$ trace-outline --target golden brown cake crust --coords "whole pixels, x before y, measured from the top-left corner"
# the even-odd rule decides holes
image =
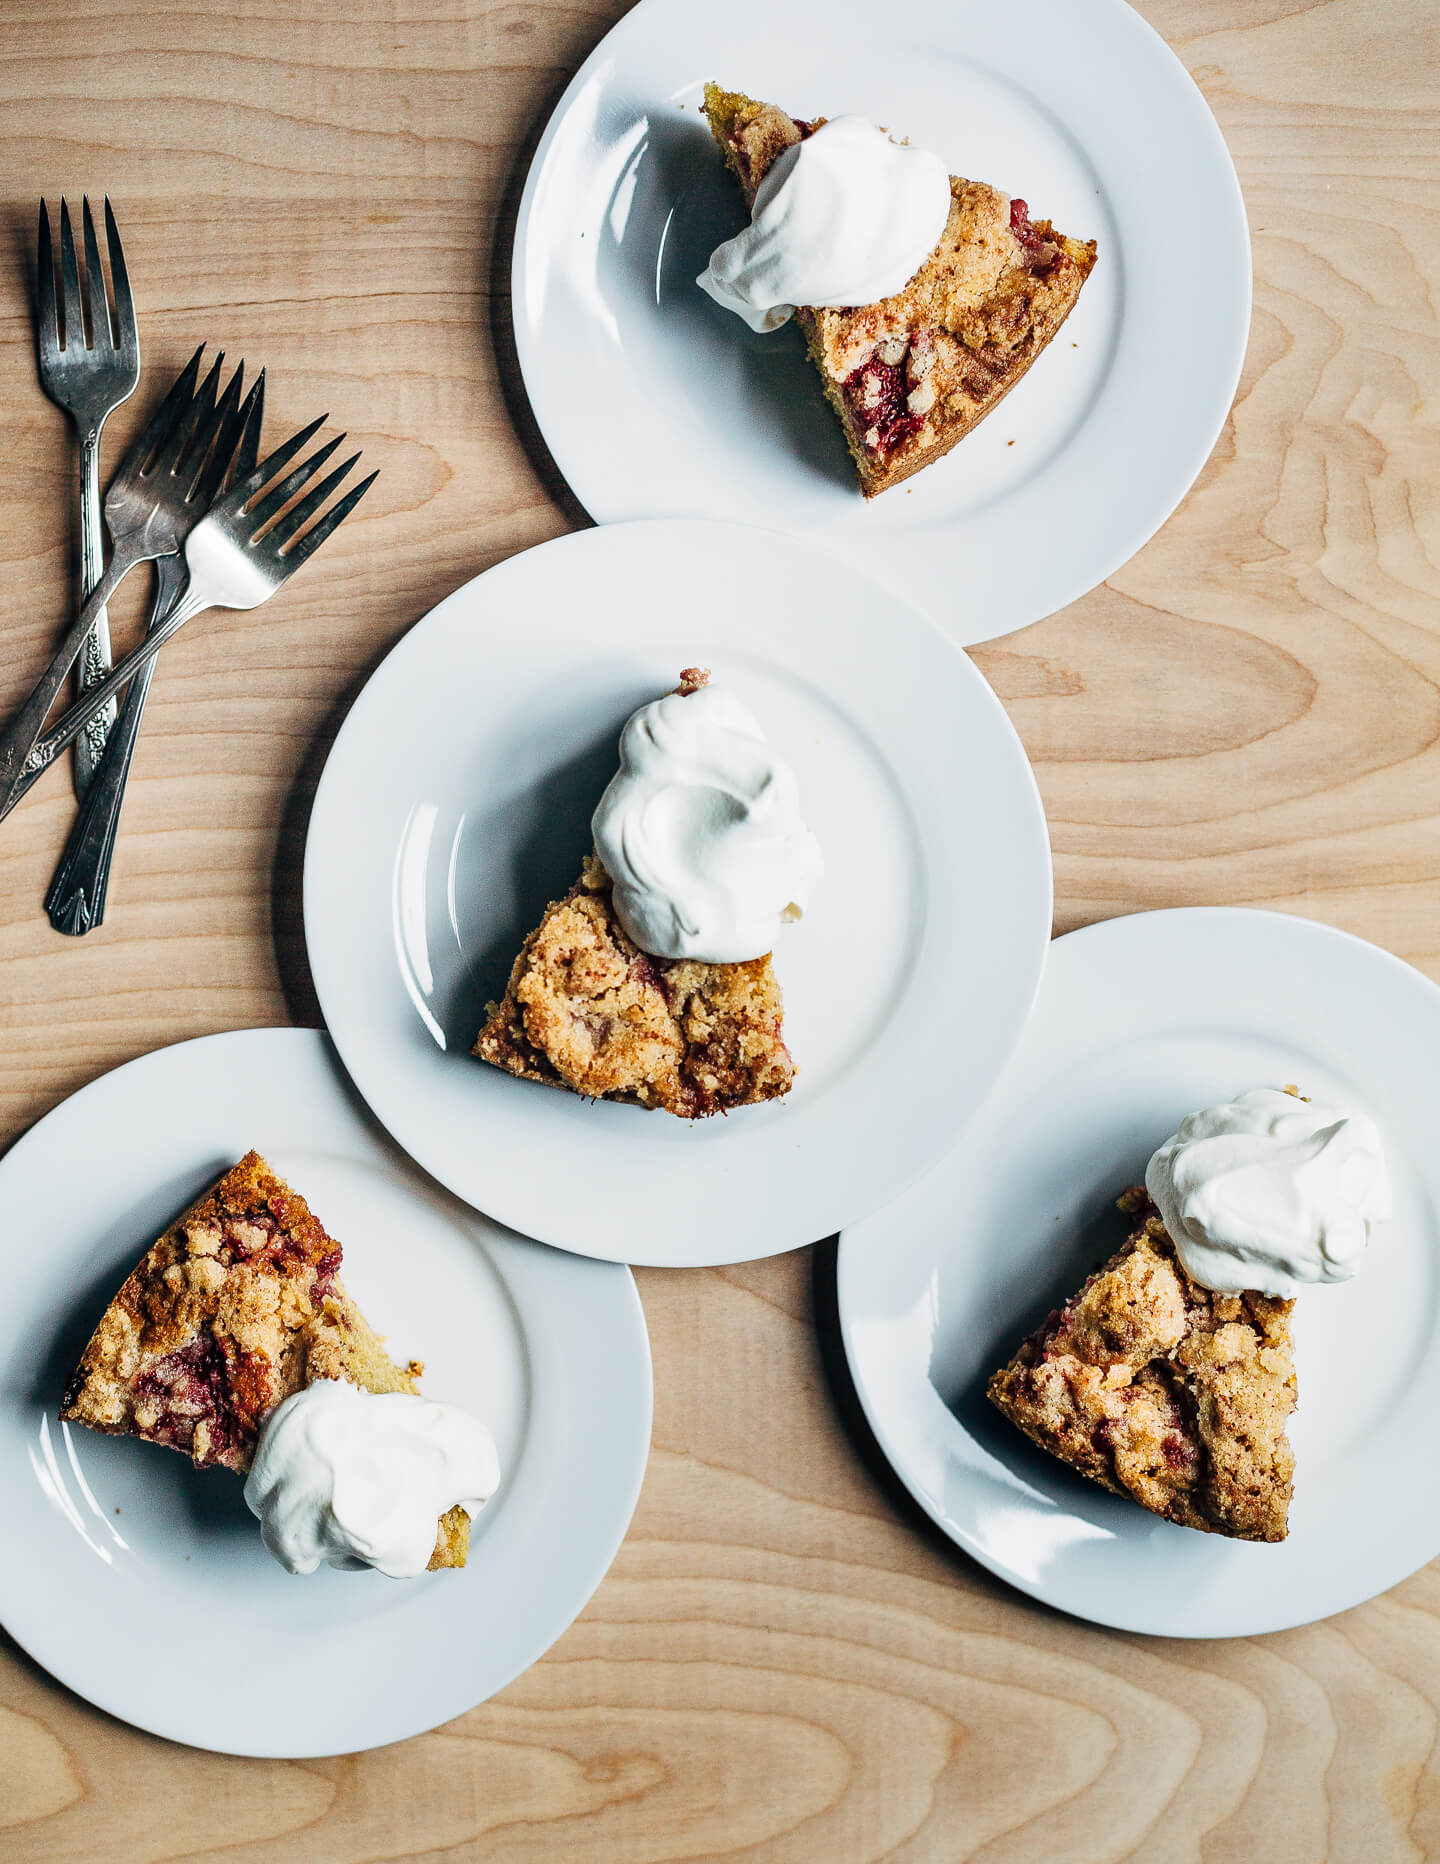
[[[1215,1294],[1193,1282],[1181,1266],[1161,1218],[1140,1186],[1120,1201],[1140,1218],[1136,1230],[1069,1303],[1050,1316],[988,1384],[990,1400],[1038,1445],[1094,1480],[1181,1525],[1244,1539],[1273,1542],[1286,1538],[1294,1459],[1285,1432],[1297,1398],[1289,1329],[1293,1303],[1255,1293]]]
[[[597,1098],[622,1099],[692,1119],[787,1093],[795,1070],[781,1035],[782,1002],[769,956],[732,965],[652,958],[633,945],[614,912],[610,878],[594,856],[585,858],[581,879],[565,899],[550,904],[515,961],[503,1001],[490,1005],[472,1053],[518,1076]]]
[[[942,457],[996,407],[1061,328],[1096,260],[1097,244],[1057,233],[1049,221],[1030,222],[1026,205],[983,183],[952,176],[950,218],[934,251],[903,291],[877,304],[839,309],[800,307],[796,314],[827,396],[839,417],[866,497],[875,496]],[[781,109],[708,84],[704,104],[713,137],[749,204],[775,157],[823,124],[792,119]]]
[[[110,1434],[134,1435],[187,1453],[197,1465],[247,1472],[265,1419],[284,1398],[321,1378],[343,1378],[368,1390],[413,1392],[420,1367],[401,1368],[391,1360],[338,1279],[342,1250],[300,1197],[252,1150],[173,1223],[140,1260],[102,1316],[63,1397],[61,1417]],[[441,1519],[432,1567],[465,1565],[470,1519],[458,1506]]]

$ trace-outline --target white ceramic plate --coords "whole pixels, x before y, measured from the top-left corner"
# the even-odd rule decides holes
[[[0,1482],[6,1521],[0,1540],[0,1621],[41,1665],[100,1708],[159,1736],[223,1752],[290,1758],[348,1752],[400,1740],[455,1717],[501,1688],[541,1656],[584,1606],[614,1557],[635,1507],[647,1457],[651,1415],[650,1357],[643,1315],[630,1273],[557,1253],[505,1232],[433,1185],[387,1142],[358,1104],[322,1034],[281,1028],[219,1035],[157,1051],[107,1075],[48,1114],[0,1163],[0,1192],[9,1240],[0,1320]],[[136,1440],[108,1437],[57,1421],[61,1391],[101,1312],[142,1251],[182,1208],[252,1145],[303,1193],[344,1247],[344,1281],[397,1358],[423,1357],[427,1395],[467,1405],[493,1425],[503,1465],[502,1487],[474,1523],[468,1567],[399,1583],[374,1573],[289,1576],[267,1555],[237,1479]]]
[[[1238,383],[1250,318],[1250,246],[1238,180],[1216,123],[1179,60],[1123,0],[1032,0],[1022,14],[976,0],[894,0],[880,20],[866,0],[730,0],[722,12],[681,0],[643,0],[602,41],[565,92],[539,145],[521,201],[513,258],[513,307],[519,358],[535,417],[562,474],[596,520],[704,514],[802,534],[910,598],[963,643],[1005,634],[1062,607],[1113,573],[1160,527],[1190,486],[1216,442]],[[989,180],[1071,234],[1099,240],[1099,261],[1064,329],[1005,403],[946,459],[867,505],[795,326],[760,337],[695,288],[712,248],[744,225],[744,209],[698,111],[707,77],[810,116],[859,112],[943,156],[953,172]]]
[[[1309,921],[1252,910],[1189,909],[1126,917],[1070,934],[1054,945],[1034,1017],[1006,1075],[942,1166],[873,1219],[844,1233],[838,1259],[840,1321],[851,1372],[880,1446],[916,1499],[960,1547],[1017,1587],[1064,1610],[1116,1628],[1174,1636],[1242,1636],[1277,1630],[1337,1613],[1394,1585],[1440,1552],[1440,1492],[1428,1478],[1440,1398],[1440,1161],[1432,1132],[1440,1077],[1440,991],[1419,973],[1378,948]],[[1275,1546],[1238,1543],[1173,1526],[1088,1482],[1029,1444],[984,1399],[986,1377],[1125,1234],[1111,1206],[1186,1112],[1257,1085],[1286,1084],[1369,1111],[1383,1130],[1395,1194],[1395,1219],[1375,1236],[1365,1271],[1350,1283],[1304,1291],[1294,1318],[1299,1404],[1290,1433],[1298,1464],[1288,1540]]]
[[[1020,1035],[1042,968],[1051,917],[1049,843],[1033,776],[1007,715],[965,654],[898,600],[783,536],[738,527],[674,521],[604,527],[559,539],[497,566],[444,601],[399,644],[365,688],[339,734],[316,795],[305,862],[305,925],[311,965],[327,1023],[347,1068],[386,1127],[437,1179],[511,1227],[568,1249],[630,1262],[689,1265],[748,1260],[811,1242],[876,1208],[942,1153],[958,1120],[983,1097]],[[487,999],[501,995],[511,960],[542,910],[576,879],[624,720],[697,663],[737,687],[800,776],[802,804],[828,865],[804,922],[783,931],[775,958],[799,1080],[786,1100],[695,1123],[521,1081],[469,1057]]]

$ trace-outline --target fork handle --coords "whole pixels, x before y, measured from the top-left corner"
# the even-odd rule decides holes
[[[54,756],[36,757],[45,723],[88,634],[96,614],[103,610],[118,583],[140,558],[118,544],[109,563],[73,621],[51,663],[0,738],[0,819],[12,808]],[[85,711],[87,719],[112,695],[107,691],[98,703]]]
[[[128,777],[154,667],[153,660],[140,669],[131,682],[64,849],[44,903],[55,930],[79,937],[103,922],[110,873]],[[162,625],[185,592],[187,574],[183,556],[159,558],[149,629]]]
[[[80,733],[89,719],[154,658],[161,648],[188,619],[214,603],[192,587],[163,622],[159,623],[139,646],[117,663],[109,675],[74,703],[49,732],[43,730],[43,711],[37,728],[31,733],[14,777],[7,775],[6,759],[11,736],[19,737],[18,722],[0,743],[0,819],[4,818],[52,762]],[[24,709],[28,713],[34,709],[36,694]],[[89,621],[83,610],[81,620]]]
[[[154,664],[137,675],[106,741],[105,750],[95,770],[44,902],[55,930],[73,937],[87,933],[102,922],[125,788]]]
[[[86,425],[81,433],[80,496],[82,594],[87,596],[99,581],[104,567],[104,554],[99,476],[100,424]],[[75,747],[75,784],[78,797],[83,797],[91,782],[116,716],[113,703],[91,720]],[[95,684],[110,670],[111,652],[106,608],[101,607],[85,639],[80,657],[79,684],[81,692]]]

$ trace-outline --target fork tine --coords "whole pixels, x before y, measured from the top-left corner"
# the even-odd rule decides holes
[[[246,512],[257,531],[275,517],[306,484],[343,441],[343,434],[329,441],[289,474],[270,492]]]
[[[93,220],[87,197],[82,197],[82,224],[91,347],[113,349],[114,341],[110,323],[109,310]]]
[[[214,411],[215,439],[207,457],[200,458],[186,500],[207,509],[214,499],[234,453],[243,418],[237,410],[244,373],[243,359],[235,370]]]
[[[191,443],[197,432],[209,433],[220,374],[224,359],[224,351],[218,353],[208,374],[157,453],[152,471],[166,470],[173,475],[179,472],[182,462],[191,451]]]
[[[60,240],[61,277],[64,311],[64,345],[66,349],[86,347],[76,252],[67,204],[62,198]]]
[[[143,432],[133,444],[121,470],[143,474],[147,469],[152,456],[168,436],[176,420],[192,399],[201,358],[205,347],[203,342],[194,353],[168,392]]]
[[[240,433],[226,481],[227,490],[253,473],[256,467],[264,412],[265,372],[263,368],[240,411]]]
[[[58,312],[55,291],[54,260],[49,215],[43,197],[39,209],[37,236],[37,343],[42,365],[59,352]]]
[[[378,469],[353,488],[302,537],[285,552],[283,559],[288,574],[299,567],[333,532],[355,507],[378,476]]]
[[[234,490],[234,502],[240,510],[275,477],[324,424],[329,414],[322,414],[274,451],[268,458],[238,481]]]
[[[358,451],[326,476],[324,480],[288,511],[276,526],[271,539],[282,549],[295,540],[307,521],[318,511],[332,492],[337,488],[360,458],[362,454]]]
[[[105,218],[114,306],[114,339],[121,356],[138,367],[139,358],[136,316],[122,247],[108,195],[105,199]]]

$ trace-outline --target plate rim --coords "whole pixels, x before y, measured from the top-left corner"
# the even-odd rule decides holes
[[[917,590],[901,584],[884,584],[925,612],[964,647],[1004,638],[1067,608],[1107,582],[1156,537],[1192,491],[1225,431],[1243,376],[1255,310],[1253,242],[1244,193],[1229,145],[1208,100],[1183,60],[1154,25],[1125,0],[1083,0],[1118,32],[1133,32],[1172,74],[1194,108],[1194,120],[1212,166],[1211,184],[1222,188],[1237,240],[1239,306],[1224,365],[1217,376],[1215,404],[1205,420],[1196,422],[1194,446],[1177,459],[1172,485],[1150,515],[1126,529],[1124,542],[1099,560],[1105,567],[1059,601],[1047,594],[1042,609],[987,633],[966,627],[962,613],[925,604]],[[551,152],[576,101],[604,60],[614,55],[615,41],[641,32],[659,14],[683,9],[684,0],[640,0],[602,35],[570,78],[549,114],[529,162],[517,209],[510,261],[511,325],[523,389],[542,441],[571,494],[598,525],[633,520],[650,514],[608,502],[603,469],[577,470],[576,450],[559,428],[543,388],[544,370],[530,306],[529,278],[535,202]],[[884,582],[877,560],[884,552],[860,548],[852,560],[857,568]],[[795,538],[836,537],[834,531],[806,530],[781,524],[777,527]]]
[[[1202,1641],[1267,1635],[1322,1622],[1387,1594],[1440,1556],[1440,1512],[1437,1508],[1434,1551],[1401,1572],[1368,1582],[1355,1595],[1317,1611],[1303,1606],[1278,1616],[1255,1616],[1211,1628],[1144,1622],[1107,1609],[1086,1609],[1055,1596],[1055,1590],[1006,1566],[981,1545],[960,1536],[911,1473],[862,1373],[863,1357],[855,1339],[852,1297],[847,1294],[847,1263],[854,1265],[866,1243],[844,1230],[837,1245],[835,1267],[837,1322],[847,1371],[866,1423],[885,1462],[910,1497],[952,1547],[1016,1591],[1077,1622],[1132,1635]],[[1396,954],[1356,934],[1298,913],[1250,906],[1190,905],[1142,910],[1087,923],[1059,936],[1053,943],[1102,944],[1109,938],[1131,936],[1142,922],[1199,923],[1222,917],[1234,922],[1259,921],[1271,927],[1278,922],[1302,928],[1300,935],[1343,950],[1357,950],[1411,984],[1418,982],[1440,999],[1440,984]],[[958,1133],[954,1149],[933,1169],[937,1176],[948,1169],[964,1138]],[[1001,1077],[991,1094],[1004,1085]]]
[[[397,1145],[408,1152],[410,1132],[391,1122],[391,1108],[371,1097],[375,1070],[364,1065],[345,1017],[337,1028],[330,959],[317,948],[327,890],[321,885],[322,842],[341,787],[341,763],[357,712],[395,661],[412,654],[426,628],[444,626],[441,613],[493,573],[513,574],[521,559],[593,550],[616,551],[646,550],[646,539],[660,531],[676,538],[699,532],[711,543],[763,538],[766,548],[824,565],[812,543],[783,533],[718,520],[661,518],[635,520],[562,534],[505,559],[459,585],[412,625],[371,673],[337,733],[316,788],[307,835],[304,865],[304,920],[311,973],[332,1042],[358,1092]],[[1022,1037],[1042,981],[1054,910],[1054,879],[1047,818],[1033,766],[1006,708],[964,649],[911,603],[845,568],[846,583],[861,583],[916,631],[916,639],[947,659],[1013,751],[1012,764],[1023,832],[1035,836],[1033,876],[1044,899],[1034,902],[1033,925],[1025,921],[1024,938],[1033,943],[1024,1004],[983,1088],[968,1103],[972,1111],[980,1105]],[[655,1267],[710,1267],[760,1259],[805,1246],[841,1227],[824,1212],[801,1232],[792,1224],[779,1241],[767,1236],[758,1247],[753,1233],[744,1243],[657,1251],[630,1237],[601,1246],[583,1234],[565,1238],[534,1222],[534,1214],[500,1201],[488,1205],[495,1220],[534,1236],[555,1247],[601,1259]],[[881,1189],[869,1195],[864,1208],[872,1212],[928,1168],[939,1154],[933,1146],[923,1163],[900,1176],[892,1172]],[[412,1153],[418,1166],[468,1203],[475,1199],[443,1158]]]
[[[53,1663],[47,1651],[45,1609],[20,1614],[23,1629],[17,1627],[10,1597],[0,1603],[0,1625],[21,1651],[52,1681],[101,1712],[147,1734],[182,1747],[245,1758],[301,1761],[369,1752],[426,1734],[481,1706],[533,1668],[584,1612],[612,1568],[630,1530],[648,1472],[653,1436],[654,1384],[652,1351],[644,1308],[633,1274],[624,1264],[596,1264],[594,1268],[617,1270],[618,1310],[634,1328],[635,1368],[640,1374],[641,1426],[627,1482],[619,1495],[618,1533],[605,1535],[603,1561],[598,1554],[588,1562],[583,1597],[537,1616],[543,1639],[524,1666],[462,1703],[450,1702],[385,1734],[338,1746],[326,1741],[278,1746],[264,1739],[217,1742],[189,1734],[158,1716],[127,1706],[122,1677],[116,1680],[101,1654],[94,1677],[88,1680],[63,1653]],[[74,1103],[97,1095],[117,1078],[199,1048],[233,1047],[277,1037],[296,1051],[302,1046],[332,1076],[337,1098],[362,1145],[344,1154],[350,1162],[383,1161],[398,1175],[428,1179],[428,1174],[387,1134],[357,1091],[325,1031],[288,1025],[266,1025],[206,1033],[150,1049],[89,1080],[31,1124],[0,1159],[0,1181],[28,1156],[41,1129],[74,1117]],[[503,1242],[537,1252],[537,1258],[556,1257],[563,1274],[567,1257],[510,1231]],[[0,1563],[0,1590],[13,1596],[22,1562]],[[495,1223],[446,1192],[459,1222]],[[497,1263],[491,1266],[508,1293],[510,1285]],[[27,1589],[38,1602],[43,1589],[31,1581]]]

